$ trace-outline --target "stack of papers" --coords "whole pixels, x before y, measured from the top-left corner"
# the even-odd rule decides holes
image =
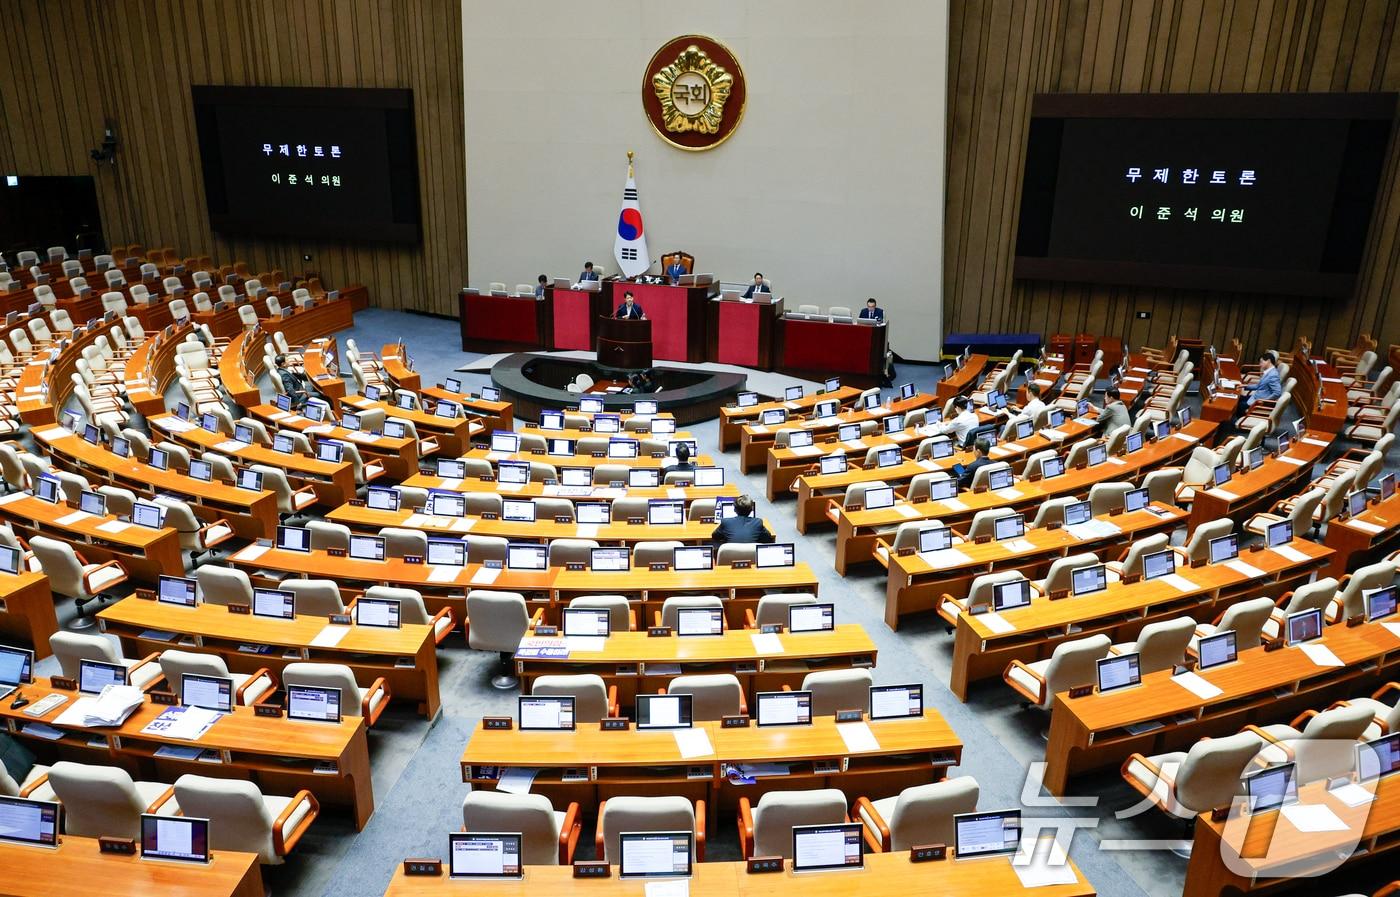
[[[1000,543],[1006,550],[1014,553],[1035,551],[1035,546],[1029,540],[1022,538],[1017,538]]]
[[[1023,839],[1020,849],[1013,860],[1013,868],[1022,884],[1027,889],[1050,886],[1075,884],[1078,879],[1073,867],[1069,865],[1065,850],[1055,838],[1029,839]]]
[[[1302,563],[1308,561],[1309,557],[1304,553],[1287,545],[1282,545],[1270,549],[1276,554],[1294,563]]]
[[[127,685],[108,685],[98,697],[82,697],[54,720],[54,724],[85,727],[108,727],[121,725],[144,701],[144,693],[136,687]]]
[[[539,770],[535,768],[506,768],[501,770],[497,785],[497,790],[508,793],[517,794],[528,794],[534,780],[538,774]]]
[[[482,567],[473,574],[470,580],[471,584],[476,585],[489,585],[495,582],[501,572],[501,568],[494,568]]]
[[[160,716],[142,729],[142,734],[182,740],[198,740],[224,715],[217,711],[191,706],[168,707]]]
[[[923,559],[936,569],[942,569],[960,566],[970,563],[970,558],[957,548],[950,548],[929,552],[919,554]]]
[[[1121,529],[1109,521],[1092,519],[1084,523],[1065,526],[1066,532],[1077,539],[1092,539],[1109,537],[1120,533]]]

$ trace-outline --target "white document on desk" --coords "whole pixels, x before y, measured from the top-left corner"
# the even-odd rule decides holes
[[[1187,672],[1171,677],[1171,680],[1201,699],[1209,700],[1223,693],[1222,689],[1193,672]]]
[[[874,752],[880,749],[880,744],[867,722],[861,722],[837,723],[836,728],[844,742],[847,750],[852,753]]]
[[[254,544],[247,547],[241,551],[234,555],[234,559],[240,561],[250,562],[255,560],[270,550],[271,546]]]
[[[1002,543],[1003,547],[1009,552],[1016,553],[1030,552],[1035,550],[1035,545],[1028,540],[1023,538],[1017,538]]]
[[[941,469],[937,462],[926,458],[916,462],[922,469],[932,472],[937,472]]]
[[[78,522],[92,516],[84,511],[75,511],[57,519],[56,523],[61,526],[67,526]]]
[[[949,510],[960,511],[968,510],[968,506],[960,500],[955,498],[948,498],[939,500],[942,505]]]
[[[1194,443],[1198,441],[1197,437],[1180,432],[1173,433],[1173,437],[1190,443]]]
[[[1287,545],[1282,545],[1270,549],[1276,554],[1291,562],[1298,563],[1303,563],[1309,561],[1309,556],[1302,552]]]
[[[1160,581],[1169,585],[1183,593],[1197,590],[1200,587],[1180,574],[1171,574],[1152,581]]]
[[[1390,622],[1386,622],[1381,625],[1396,638],[1400,640],[1400,623]]]
[[[215,450],[224,453],[235,454],[249,446],[237,440],[225,440],[218,443],[214,446]]]
[[[1301,833],[1315,833],[1348,830],[1348,825],[1342,820],[1325,804],[1296,804],[1282,807],[1281,814]]]
[[[672,500],[681,500],[685,499],[687,494],[685,488],[667,488],[667,497]]]
[[[790,447],[790,452],[797,457],[809,457],[819,455],[823,452],[822,447],[815,445],[806,446]]]
[[[705,756],[712,755],[714,751],[709,739],[707,730],[703,728],[684,728],[673,730],[673,734],[682,759],[690,759]]]
[[[1350,782],[1342,786],[1330,789],[1330,794],[1351,808],[1357,807],[1374,801],[1375,795],[1370,791],[1358,784]]]
[[[1064,849],[1054,837],[1042,838],[1024,838],[1012,862],[1012,866],[1024,888],[1029,889],[1051,886],[1075,884],[1078,880],[1074,867],[1070,865]]]
[[[463,517],[455,519],[448,527],[450,531],[460,533],[466,533],[475,525],[476,518]]]
[[[1207,493],[1228,502],[1240,499],[1238,495],[1227,490],[1219,488],[1215,488],[1207,491]]]
[[[1353,519],[1344,522],[1348,525],[1373,534],[1382,532],[1384,528],[1375,524],[1361,520]]]
[[[920,556],[928,563],[936,569],[941,569],[960,566],[970,563],[972,559],[955,547],[935,551],[921,553]]]
[[[689,881],[684,879],[675,881],[649,881],[645,883],[644,897],[689,897]]]
[[[36,433],[36,437],[42,440],[49,441],[67,436],[72,435],[65,427],[57,426],[41,430]]]
[[[1020,491],[1014,488],[1006,488],[1004,489],[994,490],[994,494],[1004,499],[1013,500],[1020,498],[1022,494]]]
[[[851,450],[859,450],[867,447],[865,445],[859,438],[855,440],[845,440],[842,444],[847,448]]]
[[[773,633],[751,633],[751,638],[754,650],[758,654],[781,654],[786,651],[779,636]]]
[[[1238,559],[1232,559],[1224,564],[1239,573],[1251,579],[1257,579],[1267,576],[1266,572],[1244,562]]]
[[[598,636],[567,636],[564,641],[571,655],[577,653],[600,653],[605,650],[606,642],[606,637]]]
[[[1316,665],[1320,667],[1344,667],[1343,661],[1339,658],[1325,645],[1317,643],[1307,643],[1299,646],[1305,655]]]
[[[1125,466],[1128,462],[1122,458],[1117,456],[1112,456],[1107,459],[1107,463],[1120,466]]]
[[[328,624],[311,640],[310,647],[336,647],[353,627],[344,625],[334,625]]]
[[[580,524],[576,526],[577,534],[577,538],[586,539],[590,539],[597,536],[600,526],[599,524]]]
[[[748,428],[750,433],[760,435],[768,433],[768,427],[760,424],[758,425],[750,425]]]
[[[1320,447],[1327,447],[1331,444],[1327,441],[1305,437],[1300,440],[1301,443]]]
[[[377,438],[371,434],[358,431],[351,431],[346,434],[346,438],[361,443],[373,443]]]
[[[1287,456],[1281,456],[1276,459],[1278,460],[1296,466],[1301,466],[1312,463],[1312,462],[1302,459],[1295,458]]]
[[[1061,441],[1067,438],[1065,433],[1057,429],[1047,428],[1040,431],[1041,435],[1049,439],[1057,441]]]
[[[122,532],[131,526],[131,524],[118,520],[113,520],[102,523],[95,528],[100,531],[114,534]]]
[[[913,518],[919,516],[919,512],[911,506],[906,504],[896,504],[894,509],[899,515],[907,519]]]
[[[427,578],[427,582],[440,583],[447,583],[454,582],[462,570],[462,568],[457,566],[433,566]]]
[[[501,770],[496,788],[500,791],[513,794],[528,794],[535,779],[539,772],[538,768],[529,768],[509,767]]]
[[[492,568],[482,567],[473,574],[470,581],[474,585],[489,585],[495,582],[501,572],[501,568]]]
[[[1015,626],[999,614],[993,611],[989,611],[975,616],[972,618],[980,621],[988,629],[997,634],[1003,634],[1014,631]]]

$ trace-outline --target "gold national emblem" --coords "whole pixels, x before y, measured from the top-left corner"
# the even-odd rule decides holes
[[[665,130],[676,133],[695,132],[708,135],[718,133],[734,81],[733,75],[712,59],[706,52],[692,43],[674,61],[657,72],[652,79],[652,86],[660,102]]]

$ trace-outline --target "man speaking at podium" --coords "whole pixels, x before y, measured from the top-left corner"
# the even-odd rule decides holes
[[[645,315],[641,306],[635,303],[634,297],[632,292],[628,291],[624,293],[624,301],[616,310],[614,317],[621,319],[645,319]]]

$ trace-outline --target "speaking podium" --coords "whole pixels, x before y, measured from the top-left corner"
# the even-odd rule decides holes
[[[596,321],[597,342],[596,349],[598,364],[603,367],[621,370],[639,370],[651,367],[653,354],[652,333],[652,322],[648,319],[621,319],[609,316],[599,316]]]

